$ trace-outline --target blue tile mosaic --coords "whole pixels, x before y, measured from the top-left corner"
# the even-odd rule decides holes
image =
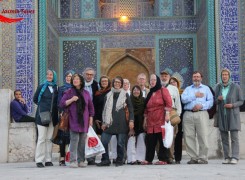
[[[159,36],[156,41],[157,45],[156,43],[157,48],[159,48],[159,52],[157,52],[157,59],[159,64],[156,64],[156,67],[159,67],[158,72],[159,73],[163,70],[168,70],[171,75],[177,77],[181,82],[181,88],[185,88],[186,87],[192,83],[191,76],[192,78],[193,67],[193,63],[195,60],[195,39],[190,37],[191,38],[185,37],[187,38],[176,37],[176,39],[173,35],[170,39],[170,37],[163,37]]]
[[[32,100],[34,89],[34,69],[35,59],[34,28],[34,14],[29,14],[19,13],[15,15],[18,17],[22,17],[25,19],[16,24],[16,89],[20,89],[23,93],[23,95],[26,100],[28,107],[28,111],[30,114],[33,110],[33,104]],[[32,0],[16,0],[16,9],[24,9],[31,10],[35,9],[34,1]]]
[[[97,69],[97,62],[99,58],[98,55],[98,51],[97,47],[98,45],[96,40],[64,40],[61,45],[63,50],[62,49],[63,67],[63,72],[65,72],[72,69],[73,70],[78,73],[82,74],[83,70],[87,67],[91,67],[95,69]]]
[[[239,25],[238,18],[238,0],[226,1],[228,0],[220,0],[220,31],[221,59],[221,68],[225,67],[231,70],[232,74],[232,80],[237,83],[240,83],[240,65],[239,48],[238,35],[239,28],[238,23]]]

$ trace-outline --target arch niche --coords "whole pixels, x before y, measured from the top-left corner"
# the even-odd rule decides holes
[[[131,88],[135,85],[137,84],[137,78],[138,74],[143,73],[145,73],[147,77],[147,81],[149,78],[149,71],[146,65],[139,59],[129,54],[125,54],[125,55],[119,58],[115,61],[115,63],[108,67],[107,71],[106,72],[107,76],[111,77],[109,78],[111,79],[119,75],[120,76],[129,80],[131,85]]]

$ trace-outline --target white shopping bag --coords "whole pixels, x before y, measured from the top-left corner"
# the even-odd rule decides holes
[[[167,122],[166,121],[164,126],[161,126],[162,130],[163,143],[164,147],[169,148],[171,147],[173,140],[173,126],[172,126],[170,121]]]
[[[135,136],[131,136],[128,140],[127,147],[127,162],[130,163],[135,162],[136,160],[136,148],[135,146],[136,140]]]
[[[100,140],[95,132],[91,126],[89,126],[89,127],[86,140],[85,149],[85,157],[87,158],[92,157],[105,153],[105,150]]]

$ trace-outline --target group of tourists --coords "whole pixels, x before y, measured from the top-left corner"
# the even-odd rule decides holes
[[[36,166],[40,168],[47,166],[53,166],[52,159],[52,139],[54,128],[58,123],[64,112],[68,112],[69,116],[69,131],[58,131],[60,151],[60,157],[59,166],[65,166],[66,147],[69,143],[70,155],[70,167],[74,168],[79,167],[86,167],[87,165],[110,166],[112,162],[117,166],[121,166],[125,163],[147,165],[153,164],[153,160],[156,152],[158,159],[154,165],[180,164],[182,157],[182,136],[184,139],[187,154],[191,157],[187,164],[208,164],[209,134],[209,110],[213,107],[216,112],[215,119],[215,126],[219,128],[221,136],[224,154],[224,159],[223,164],[236,164],[239,159],[239,139],[238,133],[241,129],[240,114],[239,107],[243,104],[244,100],[240,86],[231,81],[231,72],[227,69],[221,70],[221,82],[216,85],[213,92],[211,88],[202,83],[202,74],[198,71],[193,72],[191,85],[182,90],[180,81],[175,77],[171,77],[168,71],[161,71],[159,76],[155,74],[151,74],[148,81],[146,76],[143,72],[137,76],[137,84],[131,86],[129,79],[124,79],[120,76],[116,76],[112,80],[103,74],[97,83],[94,79],[96,72],[91,68],[86,68],[82,75],[70,70],[65,73],[65,84],[58,88],[56,71],[48,70],[46,76],[46,81],[42,84],[38,86],[33,98],[34,103],[37,104],[36,116],[33,118],[27,115],[27,107],[19,89],[14,92],[15,99],[11,103],[11,112],[12,116],[16,122],[35,122],[37,124],[38,136],[35,157]],[[96,157],[85,158],[85,142],[89,126],[93,127],[95,131],[100,137],[105,150],[99,163],[94,162]],[[174,126],[174,138],[171,148],[166,148],[163,144],[162,127],[166,122],[171,121],[171,114],[174,110],[181,120],[180,123]],[[52,121],[47,124],[42,124],[41,117],[45,111],[50,111],[52,116]],[[131,143],[130,148],[131,137],[135,137],[135,143]],[[135,153],[129,150],[135,148]],[[231,153],[229,142],[231,139]]]

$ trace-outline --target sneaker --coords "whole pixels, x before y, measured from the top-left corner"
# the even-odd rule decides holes
[[[208,161],[207,161],[203,159],[199,159],[198,162],[198,164],[208,164]]]
[[[198,161],[193,159],[191,159],[191,160],[186,163],[188,164],[198,164]]]
[[[38,168],[42,168],[46,166],[42,165],[44,164],[40,162],[41,163],[36,163],[36,165]]]
[[[230,162],[230,164],[237,164],[238,162],[238,160],[234,158],[232,158]]]
[[[71,162],[69,166],[71,168],[78,168],[78,166],[76,162]]]
[[[231,162],[232,161],[228,158],[226,159],[221,163],[224,164],[230,164]]]
[[[78,164],[79,167],[83,167],[82,168],[87,166],[87,163],[86,163],[82,161]]]

